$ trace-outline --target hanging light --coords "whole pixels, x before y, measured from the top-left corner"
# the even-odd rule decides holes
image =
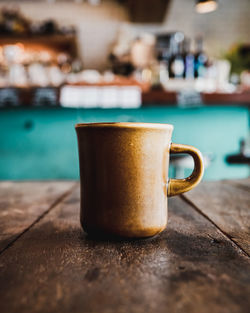
[[[199,13],[208,13],[216,10],[218,5],[216,0],[197,0],[196,7],[196,11]]]

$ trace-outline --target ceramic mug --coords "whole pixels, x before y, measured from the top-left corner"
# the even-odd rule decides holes
[[[201,180],[203,173],[203,166],[202,155],[196,148],[186,145],[171,143],[173,126],[168,124],[138,123],[89,123],[87,124],[77,124],[76,129],[78,140],[80,171],[81,199],[81,211],[80,218],[83,229],[89,234],[100,235],[105,234],[124,237],[149,237],[157,234],[164,230],[167,224],[167,198],[181,194],[195,187]],[[194,158],[194,170],[188,178],[182,179],[168,179],[169,157],[171,153],[188,153]]]

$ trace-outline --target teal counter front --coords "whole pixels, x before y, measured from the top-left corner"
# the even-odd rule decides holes
[[[0,109],[0,180],[36,180],[59,179],[79,179],[77,143],[74,125],[81,122],[113,122],[117,121],[128,122],[144,122],[169,123],[174,125],[173,142],[193,145],[199,149],[203,154],[212,156],[212,160],[205,172],[204,179],[210,180],[244,178],[248,176],[248,165],[229,165],[224,161],[227,155],[239,152],[239,141],[248,137],[248,107],[222,106],[187,108],[151,106],[137,109],[73,109],[57,107],[4,108]]]

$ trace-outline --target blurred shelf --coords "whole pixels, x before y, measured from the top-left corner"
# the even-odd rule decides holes
[[[176,104],[177,102],[177,93],[175,92],[167,92],[162,90],[158,90],[158,89],[156,90],[150,90],[142,93],[142,103],[147,105],[148,104],[156,103],[159,104],[163,105],[170,104]]]
[[[196,94],[201,98],[199,103],[192,101],[192,98],[188,99],[187,102],[184,106],[185,107],[204,106],[250,106],[250,91],[243,91],[245,92],[225,93],[206,93]],[[32,102],[34,101],[33,99],[39,95],[40,99],[43,95],[43,91],[46,96],[47,97],[53,93],[56,100],[56,106],[61,106],[58,102],[60,93],[60,87],[46,86],[48,87],[34,87],[20,88],[12,87],[6,88],[0,87],[0,93],[2,97],[12,96],[14,93],[20,100],[20,106],[33,106]],[[179,93],[172,91],[168,92],[161,90],[147,90],[146,87],[142,93],[142,106],[148,107],[161,106],[176,106],[184,107],[182,105],[178,100]],[[124,84],[95,84],[96,87],[111,86],[124,86]],[[84,86],[93,86],[90,84],[86,84]],[[127,84],[128,87],[132,85]],[[73,84],[76,86],[78,84]],[[81,84],[77,86],[82,86]],[[139,87],[143,86],[137,85]],[[1,108],[1,102],[0,105]]]
[[[15,36],[10,34],[9,36],[4,35],[0,35],[0,45],[8,45],[20,43],[28,45],[41,45],[54,48],[61,51],[68,51],[73,57],[77,56],[77,38],[75,34],[65,35],[61,34],[49,35],[45,35]]]
[[[201,99],[202,104],[209,105],[250,105],[250,91],[244,91],[246,92],[225,93],[221,93],[217,92],[213,93],[201,93]],[[142,93],[142,101],[144,105],[150,105],[154,103],[161,105],[178,104],[178,93],[173,91],[168,91],[160,90],[150,90]]]
[[[43,42],[47,43],[52,42],[62,43],[66,41],[71,41],[76,39],[76,36],[74,35],[67,35],[58,34],[54,35],[34,35],[26,36],[28,35],[22,36],[16,36],[12,35],[6,36],[0,35],[0,44],[8,44],[20,42],[26,42],[30,43]]]
[[[227,104],[225,105],[232,104],[239,104],[250,105],[250,91],[246,92],[242,92],[228,93],[202,93],[202,97],[204,104],[211,104],[209,105],[218,104]]]

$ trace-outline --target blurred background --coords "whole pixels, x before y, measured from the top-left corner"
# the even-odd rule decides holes
[[[173,142],[195,145],[204,155],[206,169],[204,179],[211,180],[245,178],[249,176],[250,152],[249,125],[250,79],[250,0],[244,0],[89,0],[9,0],[0,2],[0,180],[79,179],[77,144],[74,125],[80,122],[141,122],[170,123],[174,125]],[[170,176],[180,178],[190,174],[193,167],[192,159],[185,155],[173,156],[171,160]]]

